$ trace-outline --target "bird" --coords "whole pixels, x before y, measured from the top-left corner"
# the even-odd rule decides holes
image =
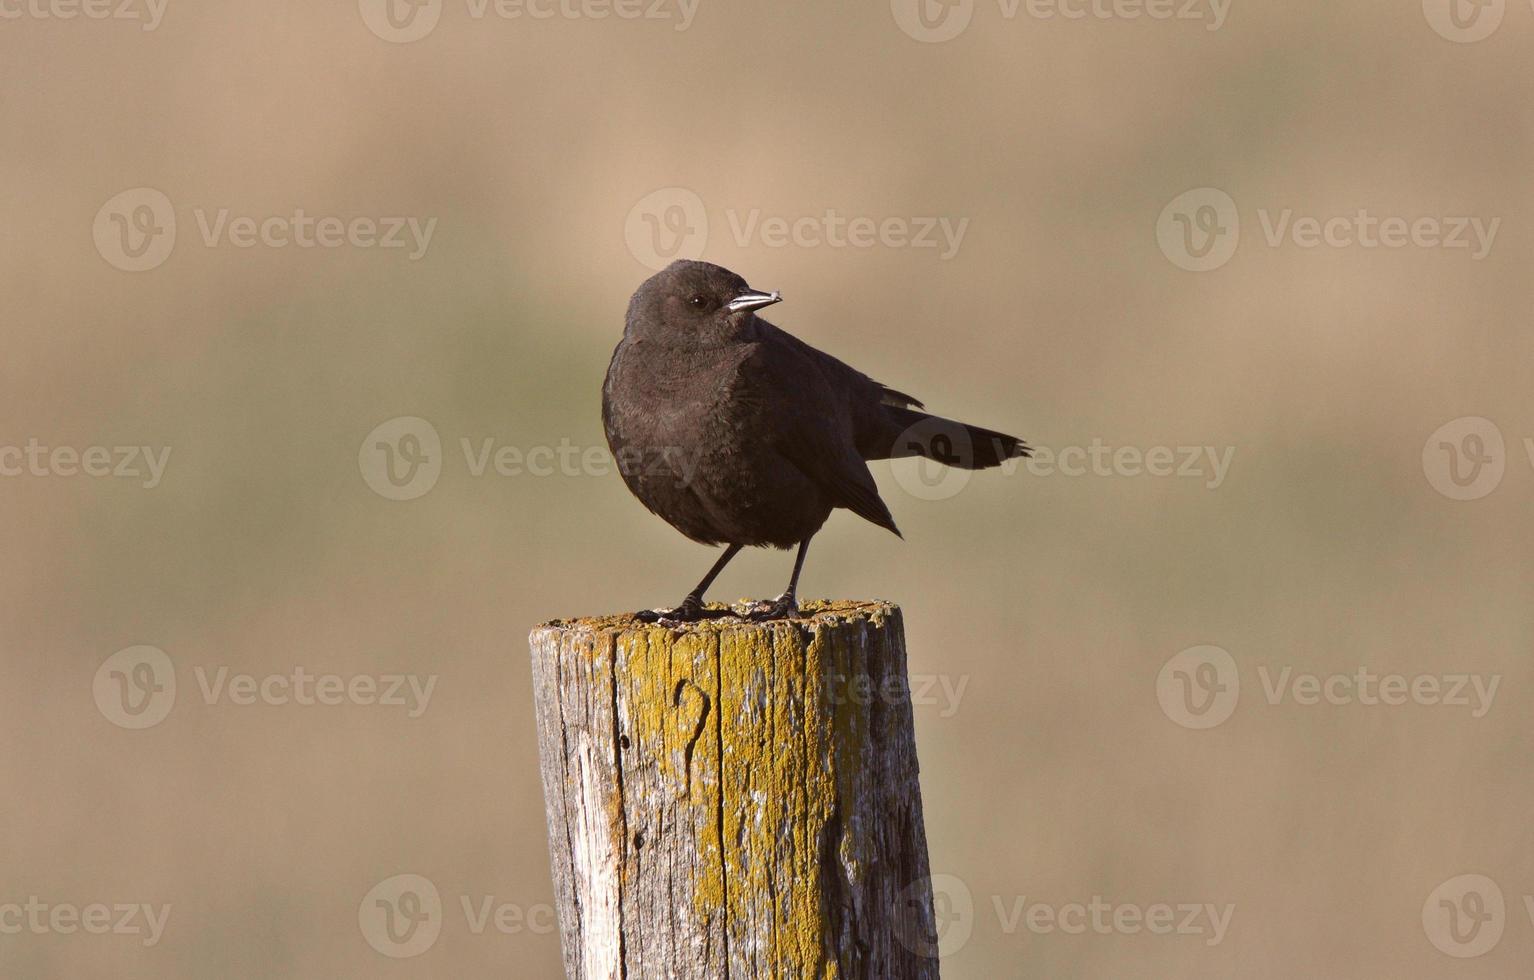
[[[780,292],[754,290],[740,275],[712,263],[681,258],[648,279],[634,292],[603,385],[602,412],[606,440],[626,486],[644,506],[691,540],[725,550],[701,581],[676,607],[636,612],[639,621],[684,623],[738,614],[704,606],[705,592],[743,547],[798,548],[787,590],[775,599],[758,602],[739,618],[768,621],[799,616],[796,592],[810,542],[836,508],[843,508],[903,538],[868,469],[867,461],[918,456],[963,469],[982,469],[1032,455],[1029,445],[1017,437],[925,413],[918,399],[882,384],[765,320],[759,312],[782,301]]]

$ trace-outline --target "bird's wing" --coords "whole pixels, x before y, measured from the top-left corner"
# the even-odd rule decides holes
[[[844,397],[844,410],[851,423],[853,444],[861,461],[923,456],[948,465],[968,469],[981,469],[1000,465],[1012,458],[1029,458],[1033,452],[1024,440],[1007,434],[925,413],[923,404],[914,397],[881,384],[834,357],[819,350],[780,329],[764,322],[769,343],[791,360],[814,365]]]
[[[881,405],[923,408],[923,403],[915,397],[882,384],[835,357],[816,348],[795,336],[765,321],[759,320],[765,343],[781,348],[796,357],[815,364],[863,408]]]
[[[836,505],[848,509],[874,524],[902,536],[887,506],[879,495],[877,487],[865,463],[859,457],[853,456],[850,461],[828,462],[824,456],[807,446],[784,449],[783,455],[814,481]]]
[[[857,417],[866,402],[877,405],[886,389],[841,362],[773,327],[761,337],[741,364],[741,378],[760,411],[774,449],[806,475],[834,503],[896,533],[900,533],[857,447]]]

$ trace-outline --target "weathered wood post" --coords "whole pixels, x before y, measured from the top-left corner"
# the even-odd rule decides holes
[[[640,624],[625,616],[552,622],[530,634],[543,781],[566,972],[571,980],[719,980],[723,978],[921,980],[938,977],[934,923],[901,614],[893,604],[873,602],[806,602],[806,619],[759,624],[729,619],[673,627]]]

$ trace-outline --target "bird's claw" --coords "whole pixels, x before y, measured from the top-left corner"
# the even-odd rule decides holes
[[[704,607],[700,600],[690,596],[677,607],[669,610],[643,610],[636,613],[634,618],[640,622],[667,625],[675,625],[719,618],[735,614],[729,610],[717,610]]]
[[[637,622],[667,626],[731,617],[754,622],[763,622],[796,617],[800,614],[795,595],[786,594],[775,599],[759,601],[743,612],[735,609],[714,609],[705,607],[701,600],[690,596],[674,609],[641,610],[633,615]]]
[[[745,617],[754,622],[764,622],[795,617],[799,614],[796,598],[790,594],[786,594],[775,600],[758,602]]]

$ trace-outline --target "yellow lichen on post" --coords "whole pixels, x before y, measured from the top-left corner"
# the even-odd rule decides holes
[[[724,619],[672,628],[615,617],[548,624],[532,636],[551,850],[570,977],[936,977],[931,907],[900,613],[889,603],[806,603],[806,618],[760,624]],[[603,788],[602,820],[579,819],[594,786]],[[614,868],[592,869],[592,855],[605,855]]]

